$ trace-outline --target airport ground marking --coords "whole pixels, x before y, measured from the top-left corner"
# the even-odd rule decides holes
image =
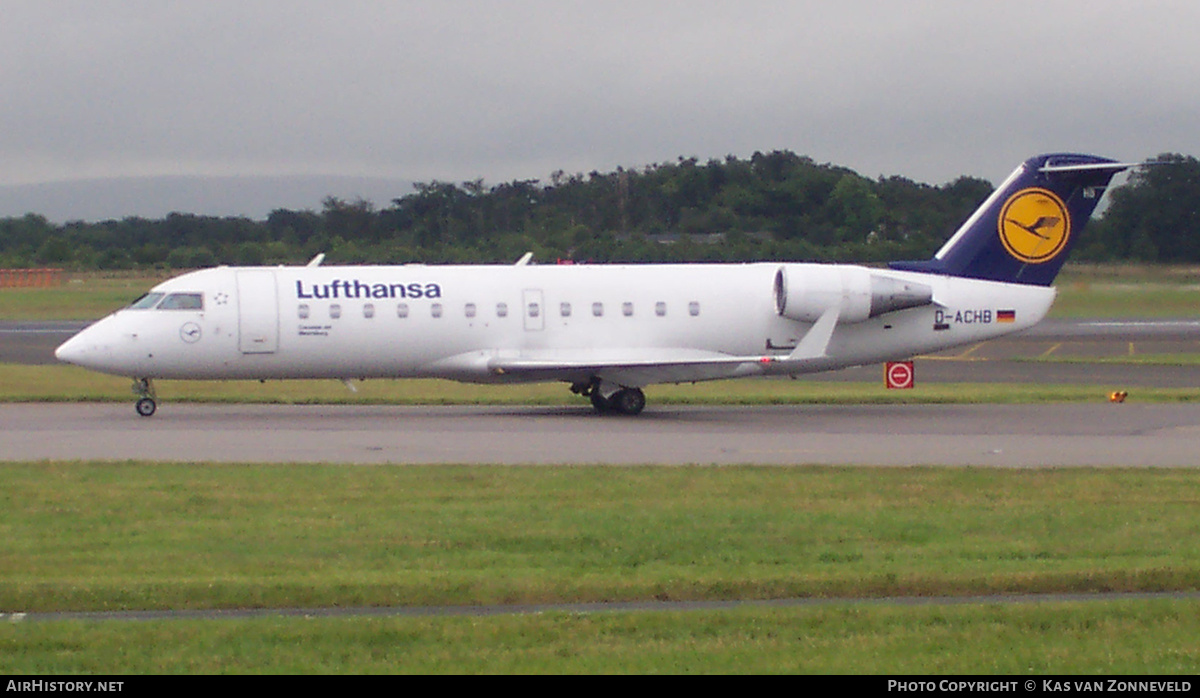
[[[952,356],[922,355],[915,357],[924,360],[964,361],[987,361],[987,357],[978,357],[970,356],[985,344],[981,342],[974,345],[959,354]]]

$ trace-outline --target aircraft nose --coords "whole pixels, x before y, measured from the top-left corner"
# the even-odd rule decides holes
[[[82,333],[72,337],[58,347],[54,353],[55,357],[60,361],[73,364],[80,365],[84,364],[87,352],[84,341],[81,339]]]
[[[55,349],[55,356],[59,361],[95,370],[110,371],[117,368],[114,364],[114,346],[111,328],[104,325],[103,321],[84,329]]]
[[[117,314],[94,323],[66,341],[55,350],[55,356],[60,361],[85,368],[115,375],[130,375],[145,370],[145,362],[150,354],[143,348],[139,351],[137,345],[137,332],[132,330],[128,323]]]

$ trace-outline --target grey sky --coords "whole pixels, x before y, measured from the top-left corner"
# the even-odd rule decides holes
[[[238,0],[169,1],[0,0],[0,185],[92,178],[170,175],[238,175],[325,174],[429,180],[546,178],[554,169],[586,173],[695,156],[702,160],[785,148],[870,175],[899,174],[935,184],[965,173],[998,181],[1026,156],[1045,151],[1082,151],[1124,159],[1142,159],[1163,152],[1200,153],[1200,3],[1189,1],[868,2],[475,0],[383,1]]]

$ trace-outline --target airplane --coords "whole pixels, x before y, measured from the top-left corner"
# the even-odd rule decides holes
[[[92,324],[56,349],[59,361],[134,379],[137,413],[147,418],[157,411],[154,379],[343,379],[432,377],[479,383],[563,382],[601,413],[638,415],[646,405],[644,386],[751,376],[796,375],[902,359],[1025,330],[1045,317],[1057,293],[1051,285],[1114,174],[1137,165],[1089,155],[1060,153],[1026,159],[928,261],[892,262],[887,268],[813,263],[533,265],[528,254],[514,265],[321,266],[322,254],[305,266],[216,267],[187,273],[159,284],[135,302]]]

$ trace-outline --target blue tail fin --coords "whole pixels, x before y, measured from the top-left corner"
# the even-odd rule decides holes
[[[918,262],[894,262],[890,266],[895,269],[935,273],[997,281],[1049,286],[1063,265],[1113,175],[1134,165],[1093,156],[1073,154],[1050,154],[1030,158],[1013,172],[930,260]]]

